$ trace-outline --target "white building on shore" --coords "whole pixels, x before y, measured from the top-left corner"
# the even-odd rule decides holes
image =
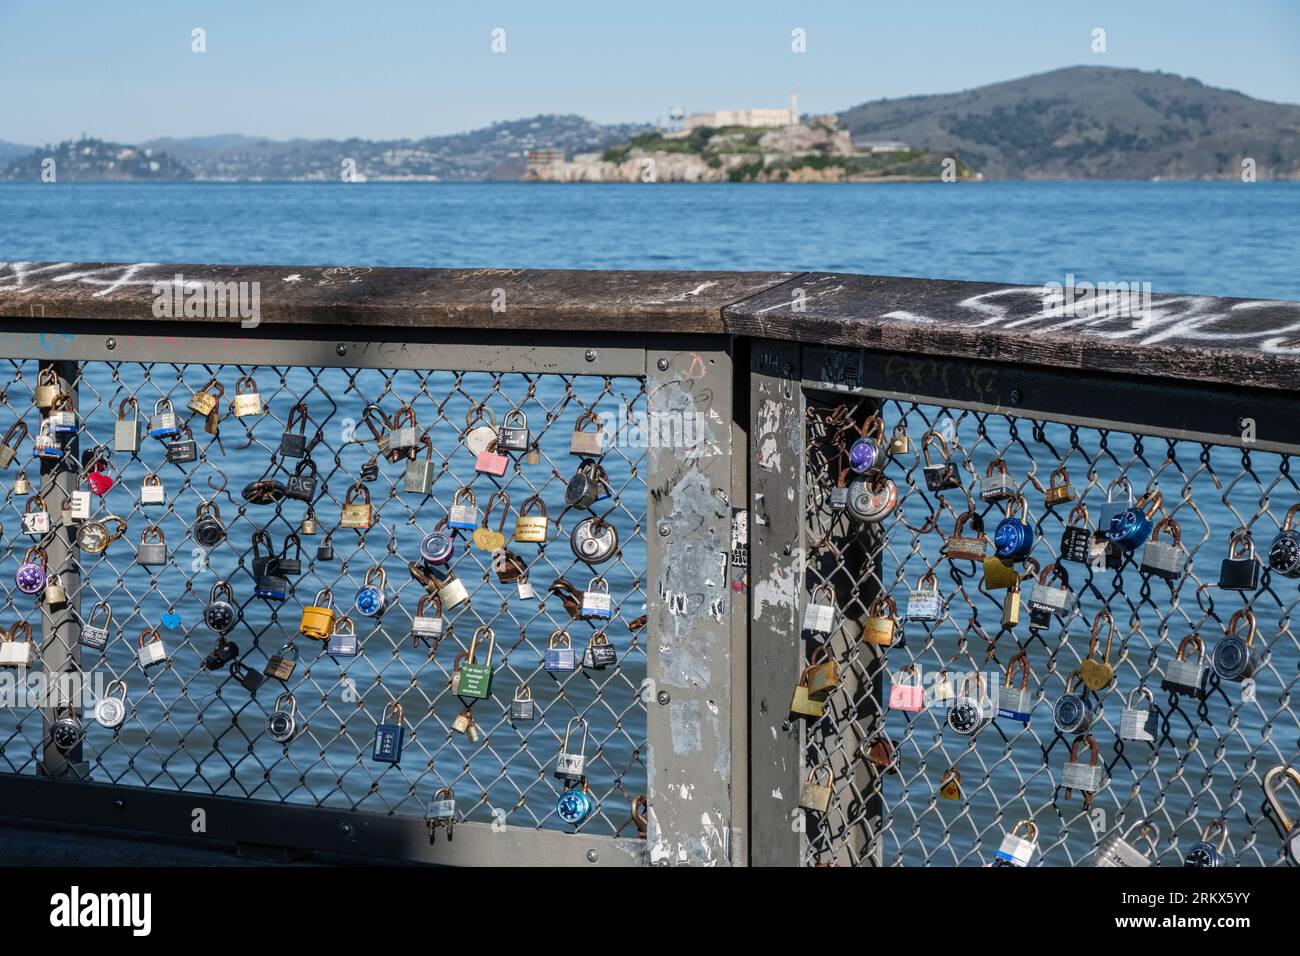
[[[762,128],[778,128],[799,124],[799,115],[797,105],[797,93],[792,89],[789,109],[760,108],[744,110],[719,111],[694,113],[685,117],[684,126],[687,131],[700,127],[718,128],[728,126],[736,126]]]

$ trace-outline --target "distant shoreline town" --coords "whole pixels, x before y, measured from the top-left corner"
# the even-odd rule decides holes
[[[1300,180],[1300,106],[1265,102],[1173,74],[1101,67],[1071,67],[955,93],[868,101],[835,114],[801,115],[793,92],[789,106],[672,114],[671,122],[601,124],[577,115],[540,115],[457,134],[398,140],[275,140],[234,134],[118,143],[87,136],[38,148],[0,141],[0,181],[39,183],[88,181],[341,182],[531,181],[536,182],[878,182],[999,179]]]

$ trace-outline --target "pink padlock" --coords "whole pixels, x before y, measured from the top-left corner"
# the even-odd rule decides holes
[[[902,668],[891,685],[889,703],[890,708],[912,712],[919,712],[924,709],[924,690],[922,686],[921,677],[914,665],[909,664]],[[905,683],[906,676],[910,672],[915,682]]]
[[[475,464],[475,471],[497,477],[503,477],[510,462],[509,458],[496,452],[496,445],[495,441],[477,456]]]

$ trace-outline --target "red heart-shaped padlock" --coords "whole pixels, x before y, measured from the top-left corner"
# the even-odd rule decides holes
[[[107,474],[102,472],[94,471],[87,474],[87,483],[91,491],[98,495],[103,495],[107,493],[113,485],[113,479]]]

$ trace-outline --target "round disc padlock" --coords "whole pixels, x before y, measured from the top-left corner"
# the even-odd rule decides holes
[[[557,814],[566,824],[577,825],[587,818],[592,808],[590,797],[582,790],[575,788],[570,788],[564,792],[557,802]]]
[[[276,711],[269,716],[267,722],[267,735],[277,742],[285,742],[293,736],[294,726],[294,719],[289,713],[282,711]]]
[[[1054,725],[1059,732],[1066,735],[1082,732],[1089,724],[1090,709],[1085,701],[1079,695],[1068,693],[1057,700],[1053,708],[1052,716]]]
[[[451,559],[454,549],[454,540],[449,532],[442,530],[434,530],[423,537],[420,542],[419,549],[422,560],[431,565],[444,565]]]
[[[126,708],[124,703],[121,699],[114,697],[107,697],[97,702],[94,712],[95,721],[106,728],[113,729],[122,724],[126,715]]]
[[[218,601],[210,604],[205,608],[203,613],[205,625],[216,633],[225,633],[233,629],[239,618],[239,611],[235,606],[225,601]]]
[[[51,729],[51,739],[57,749],[62,752],[70,751],[80,743],[85,735],[85,729],[80,720],[73,716],[57,719]]]
[[[595,517],[589,517],[578,523],[574,528],[570,538],[571,550],[578,559],[592,565],[603,563],[613,557],[618,548],[618,535],[613,525]]]

